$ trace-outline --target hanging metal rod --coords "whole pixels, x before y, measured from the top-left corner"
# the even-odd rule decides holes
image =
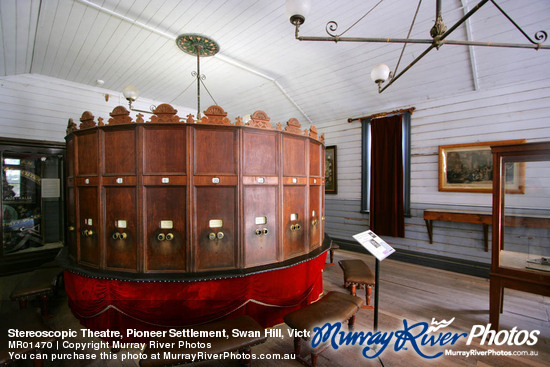
[[[300,41],[311,41],[352,42],[380,43],[423,44],[428,44],[430,45],[421,55],[416,58],[404,69],[398,75],[391,75],[388,83],[382,88],[379,82],[379,93],[383,92],[389,86],[434,48],[438,49],[444,44],[453,45],[493,47],[531,49],[538,50],[543,49],[547,50],[550,49],[550,45],[543,45],[547,38],[547,33],[544,31],[538,31],[534,37],[538,42],[533,41],[504,11],[504,10],[497,5],[495,0],[486,0],[482,0],[469,11],[451,27],[447,30],[442,20],[441,13],[441,0],[436,0],[436,21],[430,32],[433,39],[390,38],[376,37],[341,37],[341,35],[332,33],[338,28],[338,24],[334,21],[329,21],[326,26],[326,31],[329,35],[328,37],[314,36],[299,36],[299,28],[305,18],[298,16],[291,17],[291,23],[295,25],[295,38]],[[496,42],[485,42],[465,40],[445,40],[449,35],[483,6],[489,1],[491,1],[506,18],[529,40],[530,44]],[[357,22],[348,29],[344,33],[357,24]],[[367,11],[367,14],[374,9]],[[379,5],[378,2],[375,7]]]

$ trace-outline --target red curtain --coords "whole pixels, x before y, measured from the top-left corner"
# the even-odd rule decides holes
[[[247,276],[225,279],[188,282],[140,282],[90,278],[66,271],[64,280],[71,310],[84,326],[92,330],[120,330],[126,342],[139,339],[126,336],[126,329],[153,330],[191,326],[246,314],[250,315],[264,327],[269,327],[283,322],[283,316],[318,299],[323,290],[322,281],[322,272],[326,258],[326,253],[316,258],[290,267]]]
[[[386,235],[394,237],[404,237],[404,211],[402,141],[402,115],[396,115],[388,117],[371,120],[371,171],[370,214],[370,229],[379,235]]]

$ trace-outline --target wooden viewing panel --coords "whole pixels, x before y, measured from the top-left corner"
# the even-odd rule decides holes
[[[482,224],[484,237],[484,249],[487,253],[489,248],[488,241],[488,226],[492,224],[492,214],[488,211],[468,211],[458,210],[436,209],[426,209],[424,212],[424,218],[426,225],[429,238],[429,244],[433,243],[433,220],[444,221],[466,223]],[[539,228],[550,228],[550,216],[534,215],[521,215],[507,214],[505,218],[505,226]]]
[[[70,119],[67,131],[68,242],[70,255],[77,264],[102,270],[141,273],[188,273],[232,270],[277,264],[310,253],[322,245],[324,230],[324,136],[318,136],[314,126],[304,132],[296,119],[290,119],[285,128],[279,123],[274,129],[263,111],[255,111],[246,127],[239,117],[234,125],[230,123],[221,107],[211,106],[200,121],[195,122],[191,116],[184,122],[170,105],[164,104],[156,108],[147,124],[140,114],[134,123],[125,107],[115,107],[107,124],[100,118],[97,123],[88,111],[82,115],[80,128]]]

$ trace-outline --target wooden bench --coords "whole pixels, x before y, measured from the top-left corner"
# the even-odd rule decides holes
[[[147,357],[140,360],[139,364],[143,367],[153,367],[170,366],[191,363],[195,363],[208,360],[207,356],[200,357],[198,353],[202,352],[209,355],[220,355],[226,352],[230,352],[237,351],[242,354],[241,363],[246,366],[250,365],[251,357],[250,355],[252,346],[263,343],[267,340],[264,329],[255,320],[248,316],[241,316],[234,319],[218,321],[191,328],[195,332],[206,332],[213,335],[217,332],[221,333],[225,330],[227,338],[222,336],[205,336],[173,338],[168,337],[156,339],[148,344],[143,353]],[[238,337],[232,336],[232,331],[237,329],[244,333]],[[151,354],[159,354],[162,359],[151,359]],[[197,356],[198,360],[188,359],[193,356]],[[205,348],[204,345],[210,343],[210,348]],[[163,358],[168,354],[170,358]]]
[[[330,292],[318,301],[291,313],[287,314],[284,318],[285,323],[291,328],[297,330],[307,330],[312,336],[314,327],[320,327],[327,323],[344,322],[348,321],[348,327],[350,331],[353,330],[356,312],[361,308],[364,303],[362,299],[358,297],[339,292]],[[322,353],[328,346],[328,344],[321,344],[311,350],[311,361],[310,365],[301,355],[301,344],[302,340],[309,340],[309,337],[296,336],[294,339],[294,348],[297,360],[307,366],[315,367],[317,362],[318,355]]]
[[[350,260],[340,260],[338,263],[342,269],[344,274],[344,287],[348,288],[349,286],[351,295],[356,296],[356,288],[365,288],[365,296],[366,304],[363,308],[373,309],[371,303],[372,287],[375,286],[375,277],[370,268],[361,260],[354,259]]]
[[[23,331],[32,331],[37,332],[49,330],[36,310],[27,309],[8,313],[0,314],[0,366],[8,365],[14,361],[10,357],[9,352],[13,352],[16,354],[33,354],[42,353],[42,347],[48,346],[48,343],[55,343],[55,337],[48,337],[50,336],[40,337],[8,338],[8,329],[17,329]],[[21,340],[27,342],[14,348],[9,347],[10,340]],[[43,366],[43,359],[34,359],[33,364],[36,367]]]
[[[20,309],[25,309],[29,298],[38,297],[40,298],[41,304],[42,315],[47,317],[47,305],[48,297],[53,294],[60,281],[63,271],[59,266],[48,263],[29,273],[22,282],[17,285],[10,296],[11,299],[19,302]]]

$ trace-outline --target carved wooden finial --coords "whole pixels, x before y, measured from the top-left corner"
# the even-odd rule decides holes
[[[96,125],[100,126],[104,126],[104,121],[103,123],[104,119],[101,117],[98,118],[98,124]]]
[[[322,134],[321,135],[319,139],[321,142],[321,143],[325,144],[325,137],[324,133]]]
[[[271,129],[272,125],[269,123],[270,119],[264,111],[258,110],[251,115],[251,119],[248,123],[248,126],[262,128],[267,129]]]
[[[291,133],[296,134],[302,135],[303,133],[301,129],[301,125],[297,119],[293,118],[292,118],[289,120],[288,121],[284,131]]]
[[[91,128],[96,126],[93,114],[89,111],[85,111],[82,115],[80,119],[81,123],[80,125],[80,129]]]
[[[281,123],[277,123],[276,125],[276,129],[280,131],[282,131],[282,125]]]
[[[177,114],[177,110],[173,108],[170,104],[161,104],[153,110],[154,115],[151,118],[150,123],[176,123],[180,122],[180,117],[175,114]]]
[[[201,118],[200,122],[204,124],[229,125],[231,125],[230,119],[226,118],[227,114],[222,107],[215,105],[209,107],[206,111],[204,111],[205,116]]]
[[[145,122],[143,118],[144,116],[143,114],[139,113],[136,116],[136,123],[143,123]]]
[[[130,112],[123,106],[116,106],[110,114],[111,118],[107,121],[109,125],[114,125],[132,123],[132,119],[130,116]]]
[[[194,116],[195,115],[189,114],[188,113],[186,123],[191,124],[195,123]]]
[[[313,138],[318,140],[318,133],[317,128],[313,125],[310,126],[309,136]]]
[[[74,131],[78,130],[76,123],[75,124],[72,118],[69,118],[67,127],[66,132],[67,135],[73,132]]]
[[[244,123],[242,117],[238,116],[236,119],[235,125],[238,126],[244,126]]]

